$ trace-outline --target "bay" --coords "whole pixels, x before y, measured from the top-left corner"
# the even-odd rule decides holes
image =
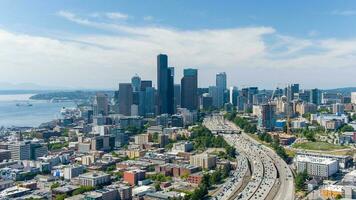
[[[9,127],[13,126],[24,127],[37,127],[42,123],[57,119],[60,117],[60,111],[63,107],[67,107],[67,108],[76,106],[74,102],[63,102],[53,103],[48,101],[36,100],[32,100],[28,99],[35,94],[7,94],[5,95],[0,95],[0,126]]]

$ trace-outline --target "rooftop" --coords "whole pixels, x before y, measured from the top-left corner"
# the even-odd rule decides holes
[[[310,156],[298,155],[297,156],[297,162],[306,162],[320,164],[328,165],[333,163],[338,161],[335,160],[330,158],[319,158]]]

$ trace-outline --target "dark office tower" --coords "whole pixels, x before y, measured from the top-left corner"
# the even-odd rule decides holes
[[[284,93],[287,98],[288,101],[291,101],[295,99],[296,98],[296,94],[299,93],[299,84],[290,84],[292,85],[288,85],[285,89],[285,92]]]
[[[276,105],[270,104],[265,104],[261,105],[261,114],[258,119],[258,124],[259,128],[267,131],[271,131],[274,129],[276,120],[275,114],[276,110]]]
[[[226,98],[225,99],[225,94],[227,85],[226,74],[225,72],[221,72],[216,74],[216,79],[217,97],[217,102],[216,106],[219,108],[223,106],[225,102]]]
[[[312,89],[311,92],[310,98],[310,102],[315,104],[317,105],[321,104],[321,91],[319,89],[315,88],[316,89]]]
[[[109,102],[108,97],[106,94],[101,93],[97,93],[94,100],[93,104],[93,108],[94,116],[96,116],[100,115],[104,116],[108,115],[109,106]]]
[[[136,92],[140,91],[141,87],[141,79],[137,74],[131,78],[131,82],[133,91]]]
[[[189,68],[190,69],[184,69],[184,75],[182,79],[181,80],[181,106],[182,108],[186,108],[190,110],[197,110],[198,108],[198,73],[197,69],[193,69]]]
[[[292,84],[291,87],[291,92],[292,100],[294,100],[296,98],[296,94],[298,94],[300,89],[300,85],[298,84]]]
[[[161,54],[157,56],[157,79],[158,101],[158,114],[173,114],[174,108],[173,110],[174,104],[173,100],[174,92],[174,88],[173,84],[174,82],[173,75],[174,77],[174,72],[173,68],[168,68],[168,59],[167,55],[166,55]]]
[[[151,87],[152,87],[152,81],[148,80],[142,80],[141,83],[141,89],[139,90],[144,91],[146,90],[146,88]]]
[[[133,94],[132,85],[129,83],[120,83],[119,86],[119,113],[124,115],[129,116],[131,115],[131,106],[133,103]]]
[[[253,103],[253,96],[256,94],[258,94],[258,87],[249,87],[248,90],[248,104],[252,105]]]
[[[216,76],[216,86],[219,88],[221,88],[225,90],[227,89],[227,82],[226,73],[224,72],[219,72],[221,73],[217,73]]]
[[[147,87],[145,91],[145,116],[154,116],[156,114],[155,103],[155,89],[152,87]]]
[[[181,107],[181,85],[179,84],[175,84],[174,87],[174,105],[175,111],[177,107]]]
[[[236,87],[231,87],[230,90],[230,103],[234,106],[236,107],[237,105],[237,99],[239,95],[238,88]]]

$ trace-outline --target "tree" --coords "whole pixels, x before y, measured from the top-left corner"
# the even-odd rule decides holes
[[[306,180],[309,178],[307,172],[305,171],[303,172],[301,172],[297,173],[296,178],[295,176],[295,181],[296,189],[298,190],[302,190],[304,187]]]
[[[156,182],[154,186],[155,186],[155,190],[158,191],[162,190],[161,189],[160,184],[159,182]]]
[[[61,195],[56,195],[55,200],[63,200],[68,196],[65,194],[59,194]]]
[[[91,191],[95,190],[95,187],[91,186],[79,186],[81,187],[73,191],[73,196],[76,195]]]
[[[340,132],[353,132],[354,130],[354,128],[350,125],[345,125],[340,128]]]
[[[52,184],[50,188],[52,189],[50,190],[60,187],[60,183],[58,182],[56,182]]]

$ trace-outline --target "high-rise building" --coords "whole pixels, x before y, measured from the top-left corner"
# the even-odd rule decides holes
[[[230,87],[230,103],[234,106],[236,107],[237,105],[237,99],[239,95],[238,88],[236,87]]]
[[[201,101],[200,105],[201,109],[208,110],[213,109],[213,100],[212,96],[208,93],[204,93],[201,97]]]
[[[137,74],[131,78],[131,83],[133,91],[133,92],[137,92],[141,90],[141,79]]]
[[[181,85],[179,84],[175,84],[174,87],[174,104],[175,114],[176,112],[177,107],[181,107]]]
[[[344,114],[345,107],[344,104],[338,103],[332,105],[332,110],[334,114],[340,115]]]
[[[310,102],[311,100],[310,101],[311,97],[311,91],[309,90],[303,90],[298,94],[298,98],[296,98],[305,102]]]
[[[152,81],[150,80],[142,80],[141,83],[141,89],[139,90],[144,91],[146,90],[146,88],[151,87],[152,87]]]
[[[321,91],[319,89],[315,88],[316,89],[312,89],[310,93],[310,102],[316,105],[319,105],[321,102]]]
[[[158,114],[162,114],[166,113],[169,114],[173,114],[174,99],[173,94],[174,96],[174,72],[173,68],[168,68],[168,56],[163,54],[161,54],[157,56],[157,79],[158,101]]]
[[[292,84],[288,85],[285,89],[285,96],[286,96],[288,101],[292,101],[293,100],[298,96],[295,95],[299,94],[299,84]]]
[[[190,69],[184,69],[184,75],[182,79],[181,80],[181,106],[182,108],[186,108],[190,110],[197,110],[198,108],[198,73],[197,69],[193,69],[189,68]]]
[[[133,103],[133,94],[132,85],[129,83],[120,83],[119,86],[119,113],[124,115],[129,116],[131,115],[131,106]]]
[[[217,95],[216,102],[216,107],[219,108],[223,106],[225,102],[225,92],[227,89],[227,83],[226,74],[225,72],[221,72],[216,74],[216,91]]]
[[[216,108],[221,107],[220,105],[219,107],[219,102],[218,97],[219,99],[218,92],[218,88],[215,86],[210,86],[209,89],[209,95],[212,99],[212,105]]]
[[[258,94],[258,87],[249,87],[248,90],[248,96],[247,103],[251,105],[253,104],[253,96],[257,94]]]
[[[30,144],[29,142],[18,142],[14,143],[10,143],[8,146],[8,150],[12,151],[11,152],[11,159],[16,160],[30,160],[31,155]]]
[[[148,116],[154,116],[156,113],[156,106],[155,108],[156,103],[155,102],[156,92],[155,88],[151,87],[147,87],[145,91],[145,115]]]
[[[356,92],[351,92],[351,103],[356,104]]]
[[[33,142],[31,143],[30,144],[30,158],[31,160],[35,160],[39,157],[40,157],[44,156],[48,154],[48,148],[46,143]]]
[[[276,105],[272,104],[264,104],[262,105],[261,106],[261,114],[258,119],[258,122],[259,128],[265,130],[270,131],[274,130],[275,125],[276,121],[275,112],[276,114]]]
[[[103,116],[107,116],[109,111],[109,103],[108,96],[105,94],[101,93],[97,93],[94,99],[93,106],[93,111],[95,116],[101,115]]]
[[[227,80],[226,73],[224,72],[219,72],[221,73],[217,73],[216,76],[216,85],[218,88],[222,88],[224,90],[228,89],[227,88]]]

